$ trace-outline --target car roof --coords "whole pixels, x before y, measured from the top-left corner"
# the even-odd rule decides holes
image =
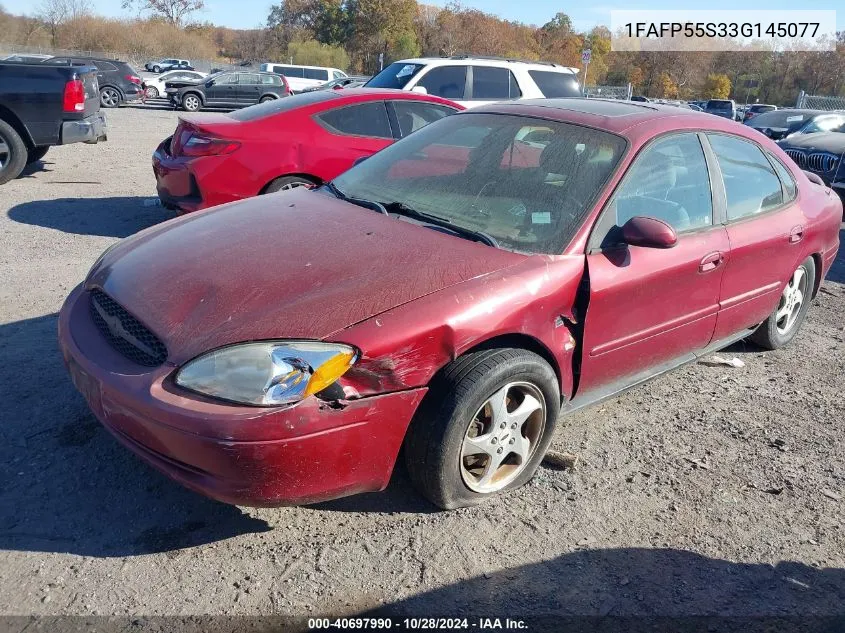
[[[606,99],[559,98],[555,99],[532,99],[498,103],[471,109],[467,113],[493,113],[519,115],[568,122],[597,128],[625,136],[635,127],[642,133],[647,135],[651,132],[674,128],[685,129],[697,128],[702,129],[723,130],[727,124],[729,131],[741,134],[736,128],[744,126],[722,118],[690,109],[650,102],[640,102]]]
[[[576,74],[579,69],[549,62],[522,60],[507,58],[457,55],[450,57],[423,57],[398,60],[393,63],[408,64],[418,64],[429,65],[433,64],[444,65],[462,65],[468,62],[476,64],[502,67],[523,66],[535,70],[545,70],[557,72]]]

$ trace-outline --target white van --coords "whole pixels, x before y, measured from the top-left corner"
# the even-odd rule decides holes
[[[292,92],[297,93],[307,88],[315,87],[332,80],[347,77],[347,73],[335,68],[284,64],[270,63],[263,63],[260,67],[261,71],[284,75]]]

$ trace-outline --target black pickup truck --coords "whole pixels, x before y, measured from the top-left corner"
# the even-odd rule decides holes
[[[41,159],[50,146],[80,142],[93,143],[106,140],[106,117],[101,113],[96,68],[88,66],[56,66],[39,63],[0,62],[0,185],[17,177],[26,165]]]

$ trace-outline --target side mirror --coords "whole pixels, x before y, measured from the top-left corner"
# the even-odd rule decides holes
[[[635,216],[627,221],[622,228],[622,236],[625,243],[634,246],[657,248],[671,248],[677,244],[677,235],[673,227],[665,222],[651,217],[641,216]]]
[[[365,155],[366,156],[361,156],[354,161],[353,163],[353,167],[358,165],[368,159],[370,157]]]
[[[417,93],[425,95],[429,94],[428,93],[427,89],[423,86],[417,85],[412,88],[411,91]]]
[[[210,87],[214,85],[215,84],[215,80],[211,79],[212,80],[208,80],[205,84],[206,87]]]

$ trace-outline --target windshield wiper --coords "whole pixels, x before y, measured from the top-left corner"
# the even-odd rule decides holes
[[[323,186],[327,189],[337,198],[343,201],[376,211],[384,215],[389,215],[383,205],[378,202],[348,196],[342,191],[332,182],[328,182]]]
[[[456,225],[449,219],[419,211],[400,201],[394,201],[380,204],[386,211],[425,221],[446,229],[464,237],[486,244],[495,248],[499,248],[499,245],[493,237],[483,232]]]

